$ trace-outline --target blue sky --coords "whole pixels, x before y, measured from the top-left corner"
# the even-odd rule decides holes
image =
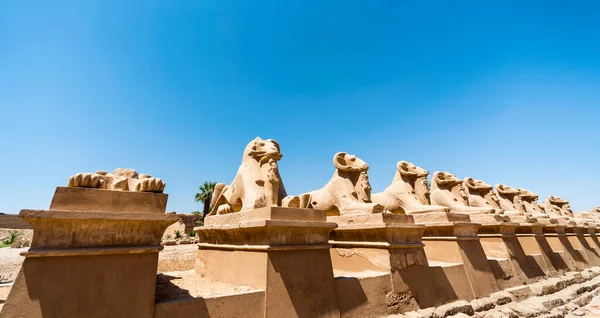
[[[573,3],[562,1],[81,1],[28,2],[0,1],[0,147],[0,212],[16,213],[23,208],[47,208],[57,185],[66,185],[70,174],[127,167],[165,179],[170,197],[168,210],[187,213],[202,207],[192,199],[199,185],[206,180],[229,183],[236,173],[244,146],[256,136],[279,140],[282,149],[281,174],[289,194],[298,194],[323,187],[333,173],[331,158],[338,150],[355,154],[370,164],[370,179],[375,193],[384,189],[392,179],[397,161],[406,159],[431,171],[447,170],[461,177],[471,176],[493,184],[498,183],[527,188],[543,197],[554,194],[570,201],[574,211],[599,206],[600,148],[600,5],[592,0]]]

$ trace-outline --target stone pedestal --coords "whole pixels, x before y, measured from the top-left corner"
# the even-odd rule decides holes
[[[164,209],[167,199],[167,194],[127,192],[79,188],[58,188],[50,210],[22,210],[19,215],[33,226],[34,233],[31,248],[22,254],[26,258],[4,306],[1,317],[153,317],[158,252],[162,249],[160,242],[164,230],[179,218],[175,215],[164,215]],[[95,202],[94,207],[98,212],[86,209],[84,202]],[[119,211],[119,207],[127,206],[127,212]],[[72,198],[75,204],[68,204]],[[62,210],[55,210],[57,206]]]
[[[541,268],[545,275],[550,277],[559,274],[560,270],[556,268],[552,260],[552,251],[543,233],[544,224],[549,224],[549,222],[540,223],[520,224],[516,229],[515,233],[522,248],[526,255],[530,256],[535,260],[537,265]]]
[[[573,253],[569,250],[570,244],[568,241],[565,231],[566,226],[561,223],[549,226],[544,226],[543,231],[544,231],[544,235],[554,255],[553,263],[560,263],[560,267],[566,267],[570,271],[578,270],[578,266],[576,266],[576,262],[572,255]],[[557,268],[559,267],[555,265]]]
[[[494,278],[494,273],[489,263],[484,250],[477,234],[478,229],[482,224],[471,222],[470,215],[444,212],[433,212],[431,213],[414,214],[415,223],[425,225],[423,240],[427,257],[431,265],[438,265],[447,273],[447,279],[454,288],[455,293],[458,299],[465,300],[476,298],[486,297],[500,289]],[[494,215],[486,215],[487,220],[495,219]]]
[[[501,289],[505,289],[511,287],[533,282],[537,277],[543,277],[547,268],[545,263],[533,236],[532,223],[514,223],[505,223],[487,224],[480,229],[479,234],[483,246],[494,270],[496,280]],[[521,230],[521,234],[516,234],[517,229]]]
[[[193,228],[200,241],[195,267],[195,271],[205,277],[229,284],[251,286],[265,291],[265,317],[339,317],[340,314],[329,250],[330,246],[328,242],[330,232],[336,227],[335,223],[326,222],[325,211],[291,208],[268,207],[247,211],[206,217],[205,226]]]
[[[328,217],[329,221],[339,224],[333,233],[330,241],[332,245],[331,256],[335,272],[342,315],[349,317],[361,317],[397,313],[441,304],[440,299],[440,290],[428,287],[436,285],[429,269],[421,238],[423,234],[424,226],[414,224],[411,216],[397,214],[362,214]]]
[[[578,237],[587,254],[589,259],[594,266],[600,266],[600,249],[596,243],[597,240],[595,236],[596,229],[596,225],[590,224],[580,232],[582,233],[578,233]]]
[[[593,255],[588,255],[589,253],[584,247],[583,243],[580,237],[587,231],[587,224],[577,222],[580,224],[574,226],[570,226],[565,228],[566,240],[564,243],[566,246],[567,250],[571,252],[577,268],[582,269],[590,267],[596,265],[592,263],[589,257]]]

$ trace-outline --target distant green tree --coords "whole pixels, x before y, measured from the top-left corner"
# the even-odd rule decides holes
[[[199,192],[196,193],[195,197],[195,201],[198,202],[203,202],[204,207],[203,210],[203,217],[206,217],[210,211],[211,207],[210,205],[214,191],[215,186],[216,182],[205,181],[199,188]]]
[[[196,211],[192,211],[191,214],[194,215],[202,215],[202,212],[198,210],[194,210]]]

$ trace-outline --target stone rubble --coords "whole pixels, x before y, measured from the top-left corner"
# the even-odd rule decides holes
[[[433,308],[423,309],[402,314],[386,316],[390,318],[434,318],[457,317],[496,318],[531,317],[558,318],[583,316],[587,314],[582,308],[590,303],[594,297],[600,295],[600,267],[592,267],[579,272],[569,272],[562,276],[544,280],[518,288],[519,292],[512,294],[507,290],[499,292],[483,298],[472,300],[471,302],[459,301]],[[529,294],[523,292],[524,288],[530,290]]]

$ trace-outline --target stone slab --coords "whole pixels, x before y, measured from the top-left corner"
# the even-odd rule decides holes
[[[430,212],[428,213],[424,213],[412,214],[415,223],[419,224],[444,223],[449,223],[453,222],[462,223],[470,223],[471,221],[470,216],[465,214],[456,213],[448,212]]]
[[[139,192],[108,190],[89,188],[79,188],[57,187],[50,206],[50,210],[74,211],[87,212],[118,212],[141,213],[149,213],[164,214],[166,210],[168,195],[163,193]]]
[[[22,210],[19,215],[33,226],[34,234],[31,246],[32,251],[39,248],[70,248],[93,247],[124,246],[135,246],[158,245],[166,227],[179,220],[176,214],[141,213],[115,212],[54,211],[34,210]]]
[[[211,226],[247,223],[252,221],[263,220],[293,221],[310,222],[325,222],[326,220],[325,212],[320,210],[282,207],[265,207],[256,209],[232,213],[226,214],[207,216],[204,221],[204,226]]]

